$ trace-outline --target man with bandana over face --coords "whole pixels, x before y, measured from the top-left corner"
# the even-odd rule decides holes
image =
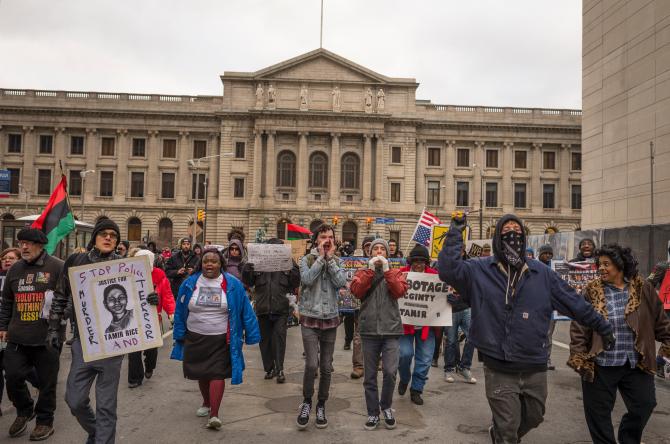
[[[472,318],[469,338],[479,351],[480,359],[484,363],[485,391],[492,414],[492,426],[488,429],[492,443],[516,444],[525,435],[543,421],[547,391],[547,365],[549,341],[547,334],[553,310],[568,316],[602,335],[605,349],[610,350],[614,347],[613,327],[551,269],[535,260],[526,260],[526,241],[522,221],[514,215],[505,215],[498,220],[493,241],[493,256],[465,262],[461,256],[466,217],[461,212],[452,214],[451,226],[439,257],[439,274],[441,279],[452,286],[464,296],[464,301],[472,307]]]

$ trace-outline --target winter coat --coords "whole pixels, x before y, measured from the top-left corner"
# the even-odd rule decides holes
[[[404,274],[398,269],[392,269],[384,272],[380,270],[374,270],[367,268],[358,270],[351,281],[350,288],[353,295],[362,301],[359,316],[359,330],[361,336],[400,336],[404,333],[399,310],[398,299],[404,295],[409,287]]]
[[[527,365],[546,365],[548,358],[548,348],[552,345],[548,337],[549,325],[554,309],[603,334],[611,333],[613,327],[600,315],[572,288],[552,270],[536,260],[526,261],[521,270],[521,274],[515,287],[511,285],[511,269],[506,267],[494,255],[476,260],[463,260],[461,256],[463,241],[461,230],[451,227],[439,256],[439,274],[441,279],[456,289],[471,306],[472,313],[469,339],[480,352],[497,360]],[[493,249],[501,252],[502,244],[499,238],[502,226],[497,226]]]
[[[225,292],[228,306],[229,322],[227,341],[229,341],[232,370],[232,385],[241,384],[245,365],[242,351],[243,341],[248,345],[260,343],[260,333],[258,322],[241,282],[230,274],[225,273],[222,287]],[[183,360],[183,343],[187,330],[187,321],[189,314],[189,302],[196,288],[197,281],[201,274],[197,272],[187,278],[182,285],[178,294],[177,305],[175,313],[173,333],[174,344],[170,359]]]
[[[183,267],[187,269],[192,267],[195,271],[199,262],[198,257],[191,250],[187,256],[185,257],[181,251],[172,254],[168,260],[165,267],[165,272],[170,282],[173,295],[179,294],[179,289],[184,280],[189,277],[188,272],[181,275],[178,274],[178,270]]]
[[[300,315],[320,319],[331,319],[337,317],[339,313],[338,309],[339,289],[345,287],[347,282],[346,272],[341,266],[341,260],[337,257],[333,257],[326,263],[316,249],[312,249],[310,254],[304,256],[301,261],[300,268],[301,291],[299,303],[299,309]]]
[[[159,295],[159,301],[157,306],[157,310],[159,315],[159,319],[161,319],[161,313],[163,310],[169,315],[173,315],[175,311],[175,300],[168,280],[164,271],[157,267],[153,267],[152,272],[152,279],[154,290]]]
[[[665,313],[662,305],[651,283],[644,280],[638,275],[631,280],[628,287],[629,297],[624,314],[627,325],[632,329],[635,339],[634,349],[640,356],[637,367],[646,372],[653,375],[656,371],[656,358],[655,341],[662,343],[658,354],[670,359],[670,319]],[[571,340],[570,347],[570,356],[567,364],[583,375],[583,379],[593,383],[595,371],[595,357],[604,350],[602,337],[589,328],[572,321],[570,329]],[[599,313],[607,320],[608,316],[604,285],[601,279],[597,278],[587,284],[583,292],[583,297]]]
[[[292,269],[287,271],[267,272],[257,272],[253,271],[247,266],[243,269],[242,276],[242,282],[249,288],[254,288],[254,309],[257,315],[269,315],[273,314],[286,315],[289,313],[289,303],[286,293],[293,293],[300,284],[300,270],[294,261]]]
[[[432,327],[426,326],[416,326],[407,324],[403,324],[404,335],[414,335],[417,327],[421,327],[421,340],[425,341],[429,336],[430,328]],[[430,267],[426,267],[424,272],[428,274],[438,274],[438,271],[435,269]],[[406,273],[411,272],[411,267],[412,266],[408,265],[399,269],[401,272]],[[438,335],[442,327],[433,327],[434,332]]]

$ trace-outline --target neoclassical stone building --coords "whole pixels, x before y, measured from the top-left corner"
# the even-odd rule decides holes
[[[224,72],[222,96],[172,96],[145,94],[0,89],[0,163],[12,172],[10,197],[0,201],[0,216],[10,218],[39,212],[60,176],[59,163],[69,180],[70,198],[76,217],[92,222],[104,215],[119,222],[123,236],[137,242],[146,236],[165,245],[190,232],[196,207],[206,207],[206,237],[216,243],[223,243],[230,227],[242,227],[252,239],[258,229],[265,229],[270,236],[283,236],[286,221],[309,227],[319,221],[335,222],[341,237],[359,242],[367,232],[398,238],[403,248],[408,242],[423,207],[446,220],[453,209],[469,209],[473,237],[479,237],[481,201],[481,235],[488,236],[498,217],[507,212],[519,213],[531,234],[578,229],[581,204],[581,111],[571,110],[439,105],[415,97],[419,85],[415,79],[386,77],[321,48],[255,72]]]

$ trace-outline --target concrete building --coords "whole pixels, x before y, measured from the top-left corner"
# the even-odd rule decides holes
[[[582,53],[583,103],[583,196],[582,229],[670,223],[670,91],[670,0],[583,0],[583,49]],[[652,170],[652,149],[654,154]]]
[[[147,237],[166,245],[189,232],[196,204],[202,209],[206,200],[207,239],[221,244],[231,227],[242,227],[251,239],[259,228],[281,237],[287,221],[310,227],[321,221],[336,222],[339,237],[359,242],[364,234],[371,233],[397,238],[403,247],[409,242],[422,207],[445,219],[455,209],[470,209],[473,236],[478,238],[480,200],[483,205],[481,235],[490,236],[497,217],[514,210],[522,217],[529,233],[574,230],[581,225],[581,110],[572,110],[440,105],[416,98],[418,84],[415,79],[386,77],[321,48],[255,72],[224,72],[222,96],[182,96],[64,91],[0,90],[0,163],[12,171],[11,195],[0,204],[0,213],[9,218],[39,211],[60,175],[56,167],[61,161],[70,184],[70,197],[76,216],[92,222],[103,215],[118,221],[124,236],[135,242]],[[379,217],[387,218],[385,225],[376,223]],[[91,170],[83,180],[79,172]]]

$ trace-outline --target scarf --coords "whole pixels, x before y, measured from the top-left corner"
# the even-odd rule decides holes
[[[523,235],[514,231],[509,231],[501,235],[502,247],[503,249],[502,254],[506,262],[511,266],[515,268],[520,268],[524,262],[524,244]]]

